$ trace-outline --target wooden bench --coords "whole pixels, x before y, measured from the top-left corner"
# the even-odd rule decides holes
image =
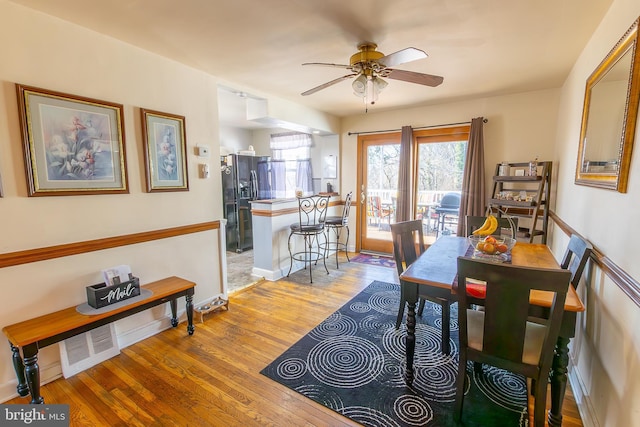
[[[8,339],[13,353],[13,362],[18,381],[17,391],[20,396],[26,396],[31,393],[31,404],[43,404],[44,400],[40,393],[40,376],[37,361],[38,350],[55,343],[161,304],[166,302],[170,303],[172,316],[171,323],[174,328],[178,325],[177,310],[177,298],[185,295],[186,303],[186,311],[188,323],[187,331],[190,336],[194,333],[193,316],[193,299],[195,283],[174,276],[150,283],[141,287],[153,293],[148,297],[131,303],[100,314],[82,314],[78,312],[75,306],[4,327],[3,332]],[[22,358],[19,352],[22,348]]]

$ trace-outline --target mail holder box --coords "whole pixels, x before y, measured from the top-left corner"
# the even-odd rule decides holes
[[[86,287],[87,297],[87,301],[90,306],[97,309],[140,295],[140,289],[139,278],[134,277],[129,273],[130,280],[124,282],[120,282],[119,278],[115,276],[113,285],[108,285],[104,283],[97,284]]]

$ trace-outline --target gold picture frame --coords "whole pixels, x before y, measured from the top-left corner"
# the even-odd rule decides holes
[[[141,109],[142,124],[147,192],[189,191],[186,144],[185,117],[173,114],[145,109]]]
[[[126,159],[123,124],[123,105],[24,85],[16,84],[26,176],[29,196],[93,195],[100,194],[129,193],[126,169]]]

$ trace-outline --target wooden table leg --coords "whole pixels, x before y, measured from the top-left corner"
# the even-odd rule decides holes
[[[178,323],[177,310],[177,298],[174,298],[169,301],[172,315],[171,320],[171,324],[173,327],[177,327]]]
[[[31,404],[43,404],[44,400],[40,393],[40,382],[39,367],[37,363],[38,347],[36,343],[23,347],[23,356],[25,372],[25,376],[31,396]]]
[[[568,351],[569,338],[559,337],[556,344],[550,377],[551,389],[551,407],[548,416],[548,422],[549,426],[562,426],[562,408],[566,387],[569,356]]]
[[[13,364],[16,375],[18,381],[17,388],[17,393],[23,397],[29,395],[29,389],[26,381],[25,374],[25,367],[23,361],[21,357],[19,348],[9,343],[12,351],[12,356]]]
[[[415,344],[416,340],[415,336],[416,316],[415,310],[416,302],[408,302],[407,322],[406,323],[407,329],[406,342],[406,361],[405,380],[408,385],[412,384],[414,377],[413,360],[414,362]]]
[[[193,334],[195,330],[193,323],[193,310],[194,312],[193,303],[193,290],[191,290],[191,293],[187,293],[185,297],[186,301],[186,312],[188,323],[187,330],[189,335],[193,335]]]
[[[416,316],[416,306],[418,299],[418,284],[401,281],[400,286],[402,286],[404,291],[408,307],[406,324],[407,332],[405,343],[406,349],[406,358],[405,381],[409,386],[412,385],[414,377],[414,371],[413,366],[416,338],[415,339]]]

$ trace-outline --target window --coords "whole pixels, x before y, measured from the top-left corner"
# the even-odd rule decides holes
[[[312,143],[311,135],[293,132],[289,133],[275,134],[271,135],[272,163],[272,190],[277,198],[294,198],[296,189],[301,189],[304,195],[309,195],[313,193],[312,176],[313,176],[310,158],[310,150]]]

